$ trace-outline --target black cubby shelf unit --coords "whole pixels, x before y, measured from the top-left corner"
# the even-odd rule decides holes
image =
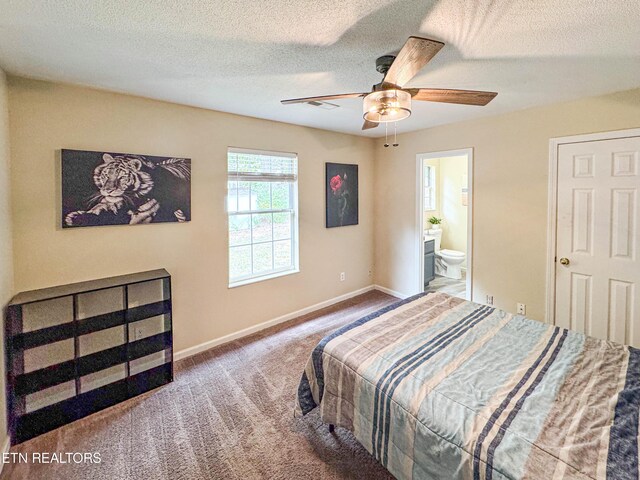
[[[7,379],[7,405],[11,444],[16,444],[173,381],[173,350],[171,277],[165,269],[150,271],[25,292],[16,295],[7,306],[5,322],[5,347]]]

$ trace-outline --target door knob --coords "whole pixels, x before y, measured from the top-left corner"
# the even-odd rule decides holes
[[[564,257],[560,259],[560,264],[566,266],[570,264],[570,260],[568,258]]]

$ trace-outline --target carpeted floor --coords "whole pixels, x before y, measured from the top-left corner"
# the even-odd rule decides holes
[[[11,452],[29,454],[29,463],[5,463],[2,479],[124,480],[133,479],[155,480],[230,479],[342,479],[348,478],[379,479],[392,478],[346,430],[338,429],[331,434],[315,412],[301,419],[293,419],[294,399],[302,369],[315,344],[328,332],[395,301],[393,297],[373,291],[342,303],[202,353],[177,363],[174,383],[51,432],[12,448]],[[101,464],[32,464],[31,452],[100,452]]]

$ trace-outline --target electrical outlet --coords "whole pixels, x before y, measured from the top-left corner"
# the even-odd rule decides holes
[[[143,329],[140,327],[136,327],[134,330],[134,339],[137,340],[141,339],[143,336]]]
[[[494,303],[494,299],[493,295],[486,295],[486,304],[489,305],[493,305]]]
[[[345,281],[346,276],[345,273],[346,272],[341,272],[340,275],[340,281]]]
[[[369,277],[372,277],[373,273],[373,270],[371,269],[369,269],[368,274]]]
[[[526,313],[526,305],[523,303],[517,303],[517,313],[523,315],[527,314]]]

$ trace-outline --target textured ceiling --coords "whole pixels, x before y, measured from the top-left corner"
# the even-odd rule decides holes
[[[266,1],[170,0],[0,0],[0,66],[11,74],[86,85],[207,108],[362,135],[361,99],[335,101],[341,108],[326,110],[302,104],[282,106],[279,99],[367,90],[382,77],[375,71],[375,57],[398,51],[409,35],[420,35],[446,42],[446,46],[408,86],[489,90],[500,93],[487,107],[480,107],[414,102],[414,115],[397,125],[401,132],[545,104],[626,89],[640,86],[640,3],[636,0],[405,0],[270,0]],[[383,127],[364,133],[379,137]]]

